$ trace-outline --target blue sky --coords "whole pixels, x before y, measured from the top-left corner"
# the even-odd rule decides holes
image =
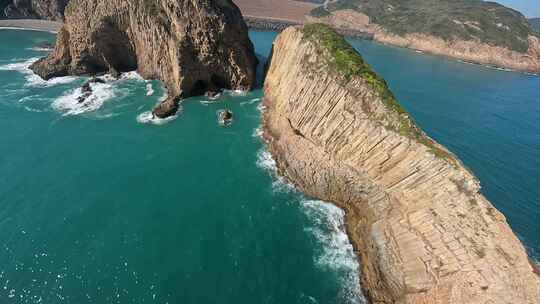
[[[540,17],[540,0],[493,0],[500,3],[504,5],[515,9],[518,10],[528,17]]]

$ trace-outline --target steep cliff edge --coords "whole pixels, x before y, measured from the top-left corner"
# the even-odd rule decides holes
[[[186,97],[201,94],[206,90],[222,88],[244,90],[251,89],[255,81],[255,71],[257,62],[252,44],[248,36],[248,30],[237,7],[229,0],[113,0],[109,1],[97,0],[71,0],[65,12],[65,23],[59,33],[55,50],[47,57],[35,63],[31,68],[44,79],[68,75],[94,74],[111,70],[120,72],[136,70],[145,78],[159,79],[163,81],[168,90],[170,98],[157,107],[153,113],[160,117],[164,117],[176,113],[178,99]]]
[[[504,217],[479,192],[480,184],[454,155],[425,135],[414,123],[396,101],[383,80],[378,77],[344,39],[325,25],[317,24],[288,28],[276,38],[264,86],[265,99],[264,136],[282,174],[308,195],[336,203],[347,211],[347,229],[362,263],[362,286],[371,303],[538,303],[540,296],[540,277],[534,272],[523,246],[511,230]]]
[[[313,10],[308,18],[312,22],[324,22],[336,28],[354,30],[372,34],[375,40],[382,43],[404,47],[481,64],[509,68],[517,70],[536,73],[540,72],[540,35],[521,13],[494,2],[479,0],[411,0],[407,1],[395,0],[337,0]]]
[[[59,21],[63,19],[64,11],[69,1],[70,0],[0,0],[0,18],[20,19],[21,18],[35,18],[53,20]]]

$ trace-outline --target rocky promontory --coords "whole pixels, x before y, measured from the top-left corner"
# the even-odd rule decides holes
[[[309,22],[327,23],[337,29],[362,32],[371,34],[374,40],[386,44],[418,50],[428,53],[450,57],[469,62],[535,73],[540,73],[540,35],[524,16],[519,12],[492,1],[474,0],[433,0],[411,1],[381,0],[334,0],[311,11],[308,17]]]
[[[32,65],[30,69],[45,79],[69,75],[93,75],[105,72],[117,73],[137,70],[144,78],[162,80],[168,90],[169,98],[154,109],[154,114],[159,117],[165,117],[175,113],[180,99],[222,88],[238,90],[250,90],[254,84],[257,61],[252,44],[248,36],[248,29],[237,6],[231,0],[109,0],[71,0],[65,11],[65,23],[59,32],[54,52]]]
[[[453,154],[422,132],[396,100],[384,81],[378,77],[346,41],[325,25],[315,24],[285,29],[276,39],[264,86],[265,99],[264,136],[281,174],[310,196],[335,203],[346,211],[348,233],[360,258],[362,287],[371,303],[491,303],[537,303],[540,298],[540,278],[529,261],[526,251],[507,223],[505,218],[480,192],[480,183]]]

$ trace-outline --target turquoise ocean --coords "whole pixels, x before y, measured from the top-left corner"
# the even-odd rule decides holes
[[[123,74],[121,79],[93,85],[94,93],[83,105],[76,102],[84,77],[66,77],[44,82],[28,70],[29,64],[47,53],[38,47],[44,42],[54,42],[54,34],[30,31],[0,30],[0,222],[0,303],[121,303],[274,303],[278,304],[339,303],[363,303],[358,276],[358,263],[343,228],[344,213],[332,205],[305,197],[275,176],[275,165],[260,139],[261,89],[249,93],[229,92],[213,103],[199,97],[187,99],[177,116],[167,120],[152,120],[147,113],[166,94],[158,81],[144,81],[135,73]],[[398,98],[425,131],[457,154],[480,177],[485,195],[503,212],[534,258],[540,259],[540,150],[540,77],[485,68],[362,41],[350,41],[388,82]],[[262,61],[268,55],[275,32],[251,32],[251,38]],[[230,108],[236,117],[234,123],[226,128],[218,126],[216,113],[223,108]]]

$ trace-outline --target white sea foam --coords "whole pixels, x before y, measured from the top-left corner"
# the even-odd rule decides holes
[[[40,87],[48,87],[60,84],[70,83],[78,79],[78,77],[71,76],[61,77],[54,78],[47,81],[44,80],[33,72],[29,67],[40,58],[31,58],[25,61],[13,63],[0,66],[0,70],[9,71],[16,71],[25,75],[26,81],[25,86]]]
[[[290,183],[284,178],[277,174],[277,163],[273,158],[269,151],[267,151],[264,147],[257,152],[257,158],[256,165],[260,168],[265,170],[272,175],[273,179],[272,185],[272,189],[277,192],[285,192],[285,193],[289,192],[294,191],[294,186]]]
[[[348,303],[353,304],[362,303],[366,303],[360,288],[359,269],[359,263],[353,248],[345,231],[345,212],[332,204],[316,200],[302,200],[301,203],[303,210],[309,218],[313,221],[314,225],[305,229],[310,233],[320,242],[322,249],[321,253],[315,257],[315,262],[319,267],[336,272],[340,279],[340,283],[343,287],[339,295],[341,303]]]
[[[125,80],[133,80],[144,81],[144,78],[139,74],[135,71],[131,71],[131,72],[122,73],[120,77],[120,79]]]
[[[29,50],[41,52],[50,52],[54,50],[52,48],[38,47],[30,47],[32,48],[27,48],[27,50]]]
[[[207,106],[210,104],[216,103],[220,101],[218,100],[200,100],[200,102],[199,100],[200,104]]]
[[[224,90],[224,94],[225,93],[231,96],[246,96],[249,92],[250,91],[240,90]]]
[[[261,98],[254,98],[248,101],[245,101],[240,103],[241,106],[248,105],[250,105],[261,100]]]
[[[146,91],[147,91],[146,95],[148,96],[152,96],[155,92],[153,88],[152,83],[148,82],[146,85]]]
[[[142,113],[137,116],[137,120],[139,123],[146,124],[162,125],[167,123],[176,119],[181,112],[180,108],[175,115],[167,117],[168,118],[160,118],[153,115],[152,111],[147,111]]]
[[[52,107],[56,110],[62,112],[64,116],[75,115],[95,111],[101,107],[104,103],[106,101],[116,96],[116,93],[114,87],[111,83],[91,83],[90,85],[92,92],[90,96],[86,98],[83,102],[79,102],[78,98],[79,98],[83,95],[81,87],[70,91],[66,94],[58,98],[53,102]]]
[[[262,138],[263,132],[262,126],[261,128],[260,126],[255,129],[254,130],[252,134],[252,137],[258,138]]]

